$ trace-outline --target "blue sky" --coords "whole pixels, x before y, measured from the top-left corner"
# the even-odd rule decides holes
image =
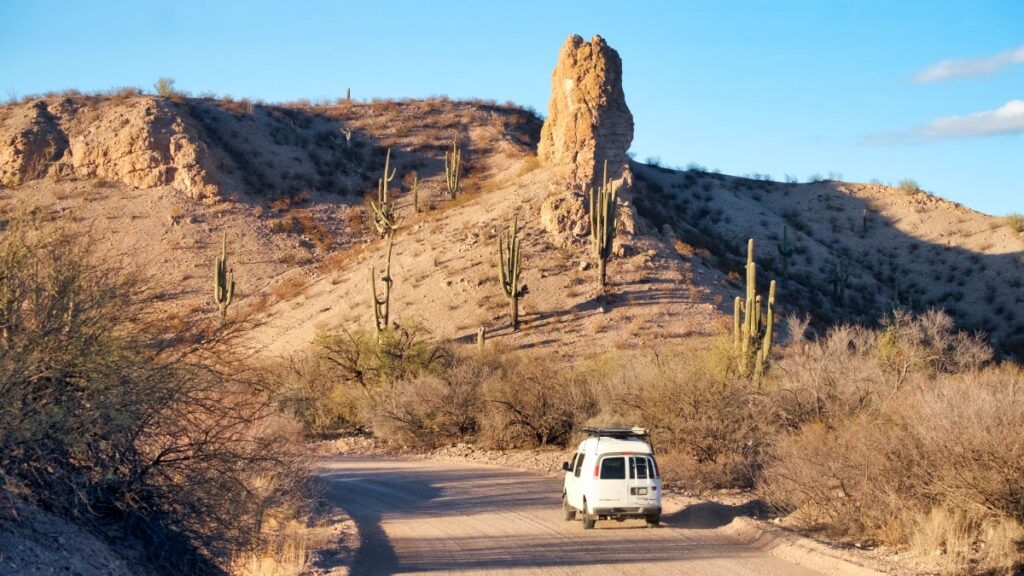
[[[325,2],[104,1],[0,0],[0,98],[67,88],[91,91],[126,85],[150,88],[159,76],[175,77],[179,89],[277,101],[338,97],[350,86],[355,98],[446,95],[510,100],[546,112],[551,72],[565,36],[602,34],[623,56],[625,93],[637,125],[633,148],[640,160],[655,156],[668,166],[696,163],[731,174],[766,173],[777,179],[834,173],[854,181],[915,179],[925,189],[991,214],[1024,212],[1024,1],[842,1],[564,2],[540,1],[476,4],[454,1]]]

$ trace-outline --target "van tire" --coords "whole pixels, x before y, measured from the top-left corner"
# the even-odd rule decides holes
[[[645,517],[647,527],[653,528],[659,526],[660,522],[660,514],[655,514],[657,515],[653,515]]]
[[[562,505],[563,503],[564,521],[570,521],[575,520],[576,515],[576,511],[568,504],[567,500],[567,496],[563,493],[563,498]]]
[[[587,506],[586,499],[583,501],[582,520],[583,529],[588,530],[594,528],[596,523],[596,518],[589,513]]]

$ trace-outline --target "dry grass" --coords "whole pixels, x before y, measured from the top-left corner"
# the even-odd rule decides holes
[[[300,576],[309,570],[311,561],[307,537],[307,528],[295,522],[291,522],[274,539],[261,545],[257,549],[237,554],[231,559],[230,572],[236,576]]]
[[[1024,234],[1024,215],[1018,214],[1011,214],[1003,217],[1003,224],[1019,234]]]
[[[308,277],[300,273],[301,274],[293,274],[280,283],[274,288],[272,293],[274,298],[278,301],[286,301],[304,294],[310,284]]]
[[[270,226],[271,230],[276,233],[286,233],[302,235],[308,239],[321,251],[328,251],[334,246],[334,237],[330,230],[319,221],[312,212],[305,210],[300,210],[273,221]]]

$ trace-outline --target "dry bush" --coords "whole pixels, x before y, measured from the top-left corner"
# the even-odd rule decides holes
[[[607,383],[598,394],[603,400],[602,415],[649,427],[666,477],[671,482],[682,482],[696,489],[751,486],[763,460],[763,455],[770,438],[771,428],[765,417],[764,401],[748,381],[736,378],[731,374],[731,342],[720,341],[711,346],[692,345],[681,351],[675,350],[670,354],[655,353],[607,360],[595,380]]]
[[[1024,377],[1018,365],[985,366],[992,353],[974,337],[954,332],[946,316],[929,312],[917,318],[896,314],[879,333],[857,328],[837,328],[815,343],[803,342],[776,365],[776,409],[787,432],[777,440],[770,463],[760,477],[760,490],[767,500],[805,526],[845,538],[912,547],[944,573],[1007,571],[1022,561],[1020,546],[1024,523]]]
[[[483,393],[487,406],[482,428],[482,438],[486,444],[501,448],[511,448],[554,445],[567,445],[581,425],[598,412],[597,401],[588,383],[581,374],[565,368],[557,358],[550,356],[510,357],[505,355],[500,375],[490,379],[484,387]]]
[[[333,246],[334,240],[333,235],[309,210],[300,210],[272,222],[270,226],[272,232],[296,234],[302,235],[309,239],[320,251],[327,251]]]
[[[473,353],[461,356],[446,356],[445,361],[437,364],[431,372],[410,380],[397,380],[388,383],[382,391],[376,410],[374,429],[376,433],[400,444],[427,447],[434,447],[444,442],[469,440],[478,433],[484,404],[480,391],[483,384],[501,373],[499,363],[479,357]]]
[[[277,385],[274,397],[281,411],[291,416],[301,424],[305,433],[313,435],[321,435],[356,426],[359,422],[357,408],[360,398],[339,379],[328,364],[315,355],[296,355],[268,367],[268,374]]]
[[[153,310],[154,295],[136,277],[97,263],[87,241],[62,233],[44,234],[15,223],[0,240],[0,397],[0,491],[14,493],[84,522],[97,517],[116,518],[159,559],[162,569],[172,573],[203,573],[215,570],[210,559],[222,559],[227,551],[257,545],[267,511],[285,505],[301,483],[302,465],[292,425],[276,416],[259,374],[248,369],[234,351],[245,325],[206,326],[193,322],[189,333],[173,332]]]
[[[897,188],[902,192],[909,195],[917,194],[921,189],[917,182],[912,179],[906,178],[899,181]]]
[[[154,85],[154,90],[160,97],[171,100],[172,102],[179,103],[184,102],[188,95],[185,92],[177,90],[174,86],[175,84],[175,80],[167,77],[160,77]]]
[[[596,402],[587,382],[577,375],[563,371],[554,357],[524,359],[492,350],[455,352],[448,342],[432,343],[422,340],[416,329],[399,327],[378,336],[360,332],[323,333],[315,339],[316,357],[293,361],[285,368],[277,367],[281,385],[277,397],[280,406],[303,423],[309,433],[325,433],[343,428],[372,430],[375,435],[399,445],[429,448],[446,442],[480,440],[494,447],[520,447],[552,444],[565,445],[585,420],[596,413]]]
[[[1020,234],[1024,234],[1024,215],[1014,213],[1006,216],[1003,219],[1003,223],[1013,231]]]
[[[451,350],[444,344],[434,344],[424,341],[417,326],[392,328],[378,335],[360,332],[319,333],[315,339],[316,357],[341,391],[337,393],[345,405],[334,409],[342,412],[348,425],[359,428],[366,428],[371,426],[390,395],[395,393],[396,384],[415,380],[450,362]],[[323,398],[312,397],[315,402],[329,401]]]

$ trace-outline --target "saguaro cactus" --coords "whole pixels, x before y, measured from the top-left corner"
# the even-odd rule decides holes
[[[766,369],[770,359],[770,353],[773,339],[776,293],[776,280],[770,282],[766,315],[762,320],[763,306],[762,296],[757,293],[757,266],[754,258],[755,252],[755,242],[752,237],[748,242],[747,250],[745,298],[736,297],[734,301],[734,316],[733,320],[734,348],[740,375],[747,376],[752,372],[759,377]]]
[[[842,305],[845,299],[845,291],[850,275],[848,268],[844,260],[840,260],[837,264],[833,264],[829,271],[830,280],[833,288],[832,293],[833,300],[837,305]]]
[[[609,184],[607,176],[607,161],[605,159],[602,184],[598,190],[590,189],[589,202],[591,237],[591,242],[597,263],[600,285],[603,290],[606,286],[606,263],[611,254],[615,233],[616,207],[617,193]]]
[[[511,323],[513,330],[517,330],[519,325],[518,312],[518,300],[527,294],[528,288],[524,284],[521,288],[518,284],[521,270],[521,253],[518,232],[517,218],[514,219],[510,235],[507,230],[501,234],[498,240],[499,252],[499,280],[503,290],[510,303]]]
[[[233,278],[233,271],[228,267],[227,260],[227,255],[226,232],[224,232],[222,238],[222,255],[216,260],[215,269],[214,298],[215,303],[219,306],[221,315],[222,323],[226,318],[227,307],[232,303],[235,284]]]
[[[784,276],[788,277],[790,261],[795,251],[793,245],[788,242],[787,226],[784,226],[782,241],[777,246],[778,252],[782,260],[782,271]]]
[[[396,170],[390,170],[390,149],[388,149],[386,159],[383,177],[378,180],[377,202],[371,201],[371,205],[374,212],[374,225],[379,236],[383,238],[391,235],[397,226],[395,206],[389,199],[388,188],[388,183],[394,178]]]
[[[446,187],[449,198],[454,199],[459,191],[461,164],[461,151],[458,146],[458,139],[456,138],[453,142],[451,153],[445,152],[445,165]]]
[[[381,278],[384,289],[382,295],[378,293],[376,281],[376,274],[373,267],[370,268],[372,297],[375,320],[375,328],[378,335],[387,330],[389,323],[390,299],[390,291],[393,284],[393,280],[390,273],[390,268],[393,245],[393,235],[389,240],[386,263]]]
[[[418,194],[418,175],[414,171],[413,178],[411,188],[412,196],[412,200],[414,212],[418,213],[421,211],[419,203]]]

